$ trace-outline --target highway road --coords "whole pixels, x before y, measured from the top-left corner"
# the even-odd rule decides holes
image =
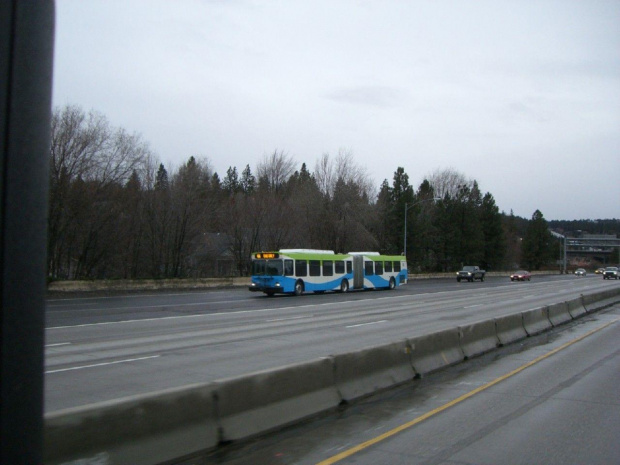
[[[351,292],[344,294],[305,295],[300,297],[277,296],[270,298],[241,289],[213,290],[206,292],[138,294],[122,296],[60,299],[51,297],[47,302],[45,364],[45,408],[47,412],[195,383],[201,383],[376,345],[480,320],[539,307],[618,285],[618,281],[605,281],[599,277],[548,276],[534,278],[532,282],[512,283],[505,278],[490,278],[483,283],[460,283],[447,279],[413,281],[392,291]]]
[[[620,305],[585,317],[544,334],[441,371],[421,380],[378,394],[345,409],[238,446],[230,446],[210,455],[206,462],[219,465],[264,464],[372,465],[381,464],[433,465],[437,464],[486,465],[505,464],[524,465],[613,464],[620,456],[620,363]]]

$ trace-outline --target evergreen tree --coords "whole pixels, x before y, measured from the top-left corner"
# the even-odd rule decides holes
[[[324,212],[324,195],[321,193],[314,174],[307,169],[307,165],[303,163],[300,170],[295,172],[289,177],[285,189],[286,194],[285,199],[291,210],[290,216],[290,220],[295,226],[292,241],[295,247],[300,247],[321,248],[320,242],[323,240],[323,227],[322,223],[319,219]],[[264,183],[266,189],[268,189],[267,183]]]
[[[219,193],[222,188],[222,184],[219,176],[216,171],[211,177],[210,182],[211,189],[217,194],[218,193]]]
[[[433,187],[427,179],[424,179],[422,183],[420,185],[416,194],[419,199],[431,199],[435,198],[434,188]]]
[[[156,176],[155,187],[155,191],[168,191],[169,187],[169,182],[167,170],[165,169],[164,165],[160,163]]]
[[[484,239],[482,227],[480,219],[480,206],[482,203],[481,195],[476,181],[474,181],[472,187],[466,186],[461,186],[455,205],[455,213],[456,215],[454,224],[457,228],[457,233],[459,248],[455,252],[455,258],[458,260],[453,264],[458,268],[468,264],[477,264],[481,263],[484,253]]]
[[[141,189],[141,183],[140,178],[136,170],[133,170],[133,171],[125,186],[125,187],[128,191],[135,192],[139,192]]]
[[[536,210],[528,224],[525,236],[523,240],[523,246],[522,251],[523,257],[522,261],[529,269],[536,270],[540,270],[543,266],[547,265],[553,256],[552,241],[552,236],[548,228],[547,222],[540,211]]]
[[[232,196],[236,193],[240,191],[240,185],[238,177],[237,168],[235,167],[229,167],[226,175],[222,182],[222,189]]]
[[[412,204],[413,202],[413,189],[409,182],[409,176],[405,173],[404,168],[398,167],[393,177],[392,198],[394,204],[403,205],[403,209],[405,203]]]
[[[379,192],[375,206],[376,216],[375,220],[374,233],[379,245],[380,252],[387,254],[393,254],[400,253],[401,246],[395,244],[395,237],[392,221],[394,214],[391,189],[387,179],[384,179]]]
[[[246,164],[246,168],[243,170],[240,184],[240,188],[243,193],[247,195],[251,195],[256,188],[256,178],[251,172],[250,166]]]
[[[502,217],[492,195],[488,192],[483,196],[480,214],[480,218],[484,240],[484,256],[481,265],[487,270],[497,270],[502,267],[506,249],[506,244],[502,222]]]
[[[313,177],[311,172],[307,169],[306,163],[302,163],[301,169],[299,173],[299,180],[302,182],[306,182],[310,181]]]
[[[404,253],[404,231],[406,210],[412,206],[414,202],[414,197],[413,188],[409,183],[409,176],[405,173],[404,168],[398,167],[394,174],[391,192],[391,199],[392,213],[391,218],[393,243],[398,244],[398,250]],[[407,233],[409,237],[409,231]]]
[[[435,225],[436,209],[434,203],[434,189],[426,178],[419,186],[415,196],[415,202],[413,207],[408,207],[409,210],[407,219],[408,231],[408,247],[407,251],[409,256],[410,268],[420,271],[435,268],[437,264],[436,259],[436,250],[438,245],[437,236],[437,229]]]

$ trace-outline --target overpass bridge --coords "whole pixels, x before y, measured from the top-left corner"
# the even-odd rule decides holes
[[[617,265],[620,260],[618,257],[618,252],[614,255],[615,250],[620,249],[620,239],[616,235],[598,234],[581,234],[577,237],[565,236],[552,231],[553,236],[563,241],[563,270],[566,272],[567,265],[572,259],[585,258],[591,259],[606,265]]]

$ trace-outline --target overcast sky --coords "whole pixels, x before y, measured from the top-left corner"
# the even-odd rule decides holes
[[[620,0],[476,1],[316,0],[246,1],[56,0],[56,37],[53,106],[73,104],[102,113],[115,126],[140,134],[167,168],[177,168],[191,156],[207,157],[222,178],[230,165],[242,171],[248,163],[255,173],[258,160],[278,149],[313,170],[317,160],[326,152],[335,158],[340,150],[350,151],[375,181],[377,188],[402,165],[415,189],[433,171],[451,168],[478,182],[482,191],[492,193],[500,210],[528,218],[538,208],[548,220],[620,218]]]

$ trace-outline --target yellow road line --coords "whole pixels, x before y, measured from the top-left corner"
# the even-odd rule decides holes
[[[449,402],[410,421],[380,435],[318,463],[317,465],[332,465],[359,452],[364,450],[424,421],[429,418],[448,409],[449,408],[517,374],[526,369],[580,341],[620,320],[619,318],[605,324],[573,340],[568,342],[506,374],[459,397]]]

